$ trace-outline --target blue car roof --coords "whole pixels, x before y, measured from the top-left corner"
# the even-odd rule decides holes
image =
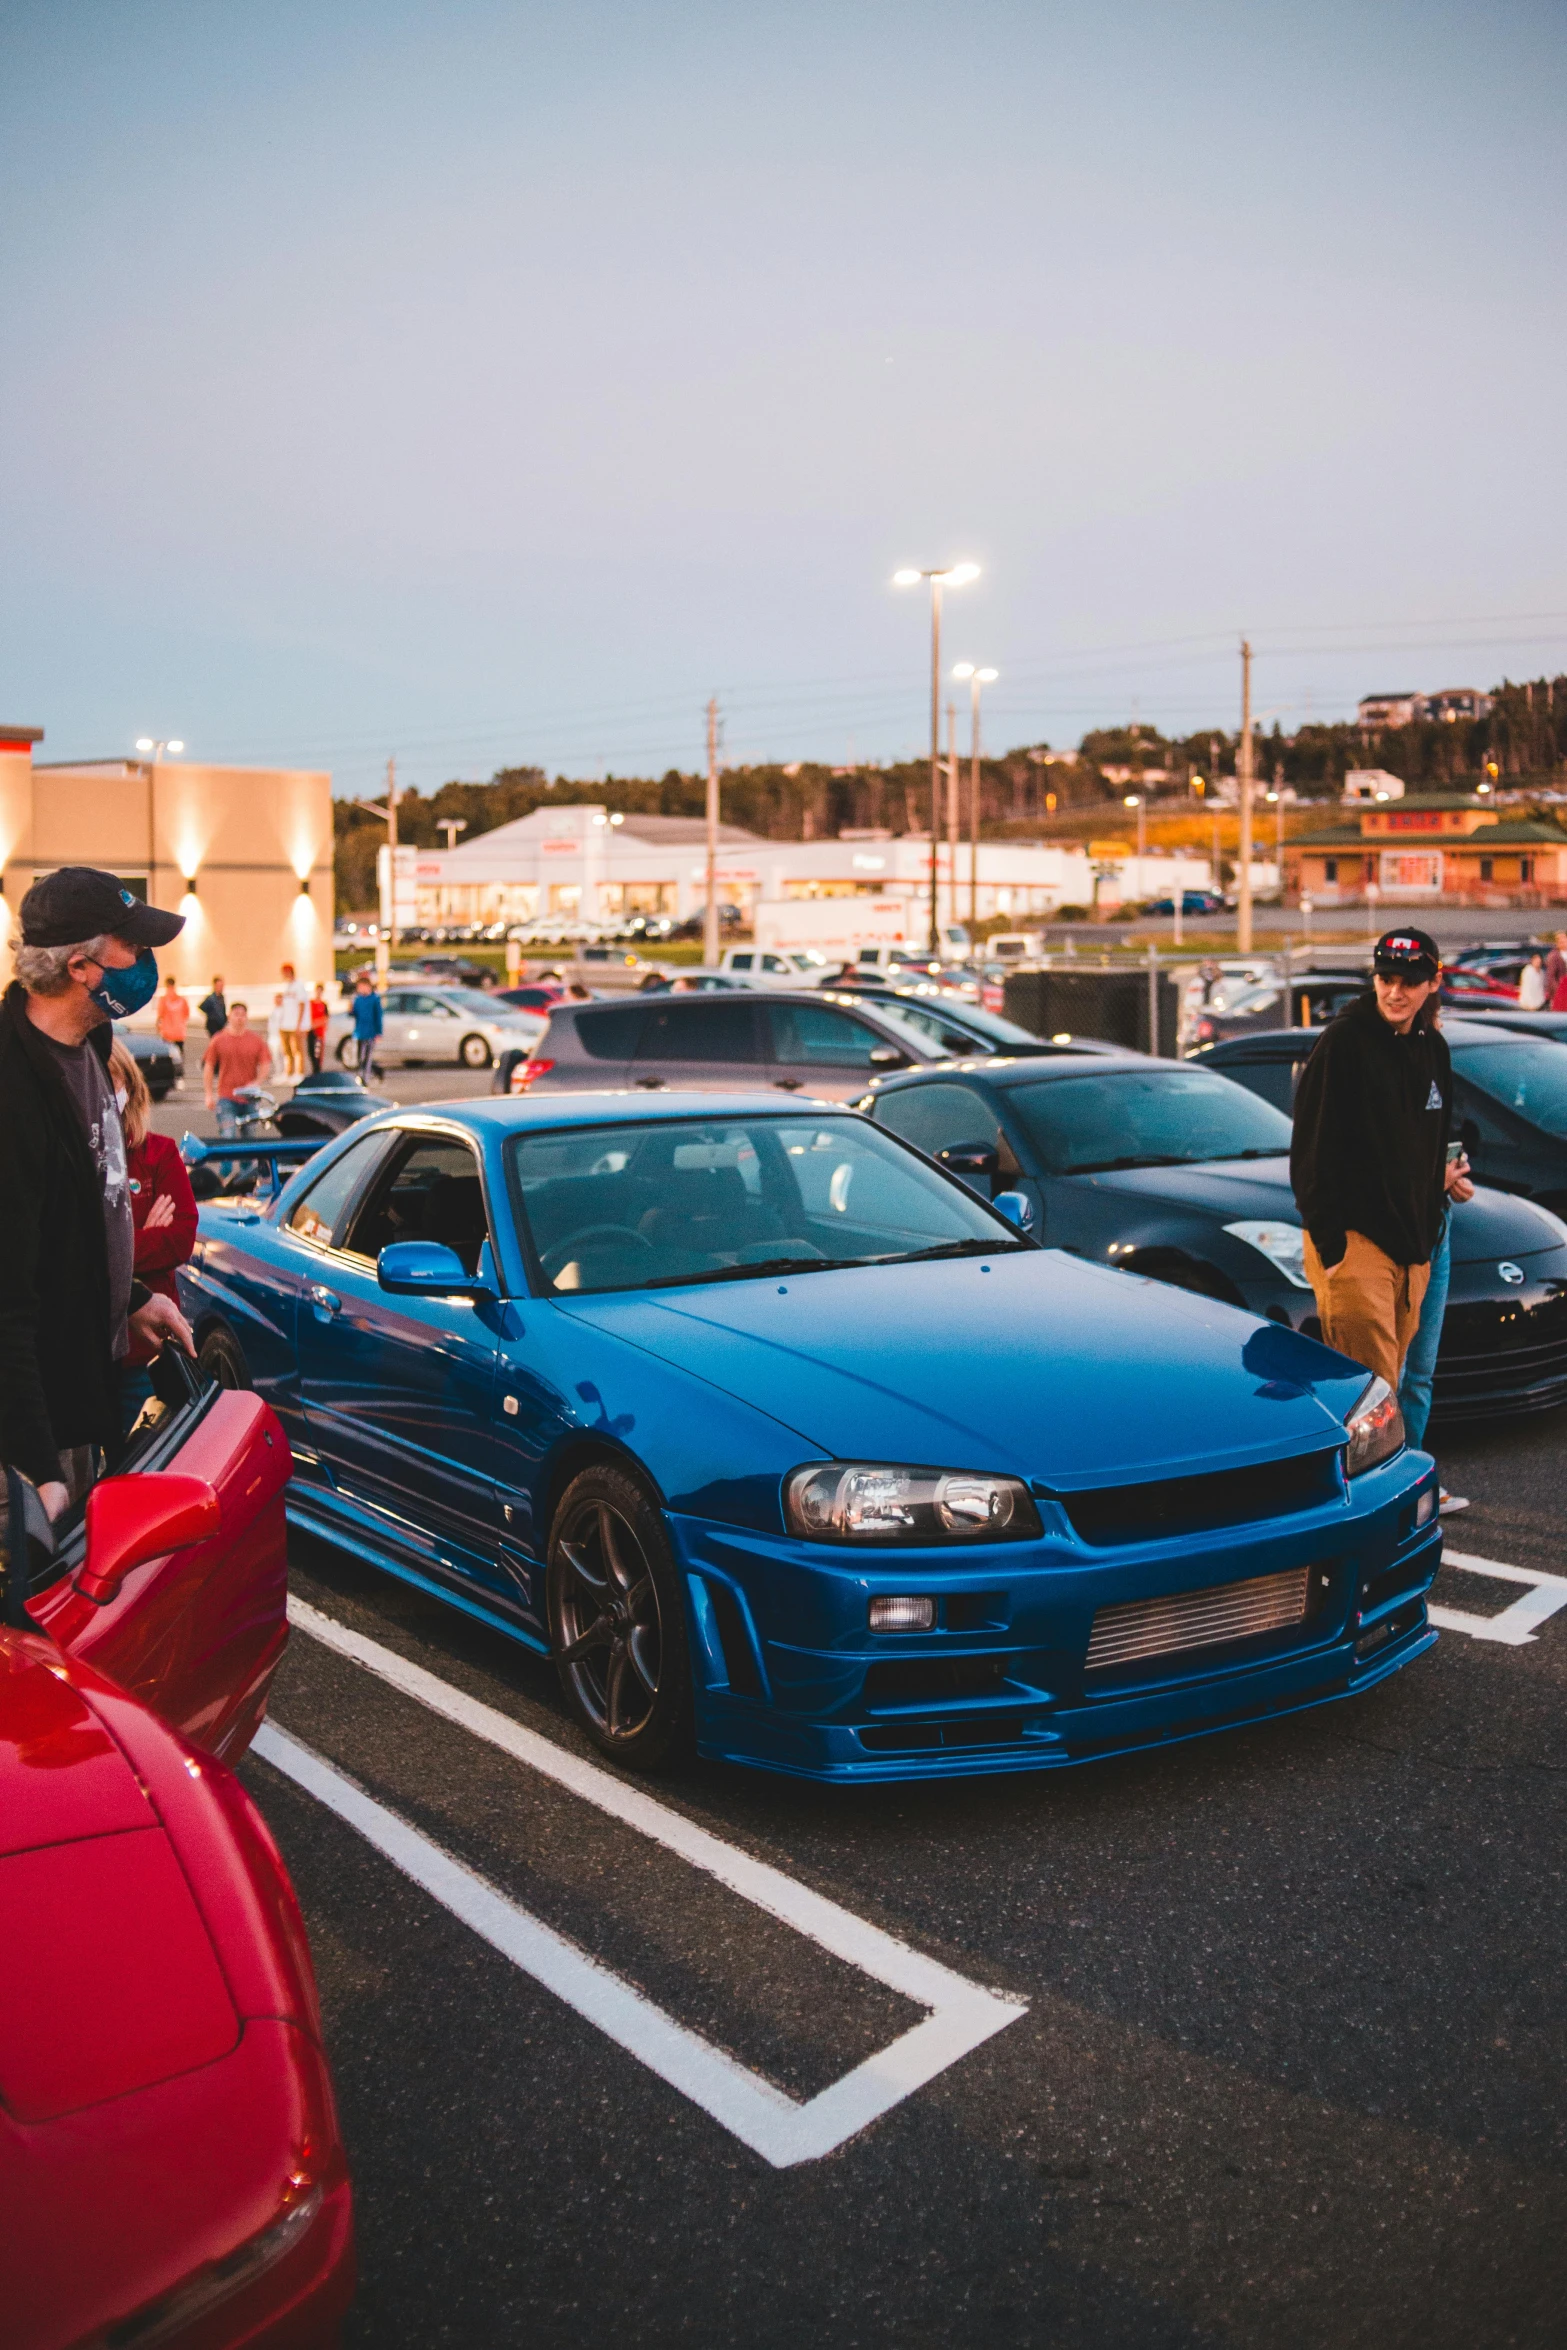
[[[678,1116],[717,1119],[766,1116],[789,1120],[805,1113],[855,1114],[847,1103],[797,1095],[781,1101],[777,1092],[716,1092],[709,1090],[660,1090],[654,1098],[643,1092],[609,1088],[594,1092],[560,1092],[537,1097],[500,1096],[406,1105],[395,1115],[402,1119],[428,1114],[450,1119],[491,1135],[526,1129],[630,1122],[656,1124]]]

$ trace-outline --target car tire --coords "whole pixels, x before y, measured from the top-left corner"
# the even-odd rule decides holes
[[[513,1071],[529,1057],[525,1050],[510,1048],[497,1060],[491,1091],[496,1094],[509,1095]]]
[[[209,1330],[200,1342],[197,1355],[197,1367],[203,1377],[224,1389],[252,1390],[254,1382],[241,1346],[228,1329],[220,1325]]]
[[[492,1057],[491,1048],[483,1035],[471,1034],[462,1039],[459,1046],[458,1058],[464,1068],[477,1071],[486,1069],[491,1065]]]
[[[357,1065],[357,1041],[351,1033],[340,1038],[336,1050],[336,1056],[339,1066],[346,1071],[354,1069]]]
[[[548,1544],[547,1590],[551,1651],[564,1696],[575,1719],[600,1751],[633,1770],[657,1770],[687,1753],[695,1740],[691,1673],[680,1579],[659,1507],[640,1482],[621,1468],[606,1464],[586,1468],[568,1487],[557,1509]]]

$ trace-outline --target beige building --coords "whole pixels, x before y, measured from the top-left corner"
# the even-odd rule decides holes
[[[286,959],[306,978],[332,978],[333,827],[329,772],[210,766],[186,760],[38,763],[33,755],[41,730],[0,726],[0,853],[5,901],[0,928],[7,935],[23,896],[36,878],[63,864],[89,864],[112,871],[149,902],[185,914],[185,930],[158,958],[184,985],[205,984],[216,971],[246,986],[270,980]]]

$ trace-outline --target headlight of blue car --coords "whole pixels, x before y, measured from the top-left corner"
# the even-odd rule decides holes
[[[1406,1442],[1405,1428],[1397,1397],[1386,1381],[1378,1376],[1368,1384],[1347,1421],[1348,1437],[1345,1466],[1347,1476],[1352,1478],[1395,1454]]]
[[[1311,1288],[1304,1268],[1304,1232],[1302,1226],[1281,1220],[1243,1220],[1227,1224],[1224,1228],[1227,1233],[1257,1250],[1294,1286],[1303,1290]]]
[[[807,1466],[792,1473],[785,1484],[786,1519],[792,1531],[808,1539],[884,1545],[994,1542],[1038,1537],[1042,1528],[1025,1483],[1011,1476],[867,1462],[834,1462]]]

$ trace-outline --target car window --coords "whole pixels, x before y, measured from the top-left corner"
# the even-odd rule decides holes
[[[1040,1041],[1038,1036],[1017,1024],[976,1004],[964,1003],[960,1032],[969,1051],[979,1050],[1005,1050],[1008,1046],[1021,1044],[1035,1049]],[[900,998],[896,1007],[899,1018],[919,1026],[943,1019],[940,1009],[929,1004]]]
[[[764,954],[761,959],[761,967],[765,972],[787,974],[791,968],[784,958],[775,954]]]
[[[648,1010],[636,1057],[639,1062],[696,1062],[715,1065],[756,1063],[760,1057],[752,1003],[745,994],[726,995],[669,1003]]]
[[[412,1016],[433,1017],[450,1016],[447,1005],[440,998],[427,994],[411,994],[404,999],[404,1009]]]
[[[341,1220],[345,1208],[366,1174],[387,1148],[389,1137],[384,1129],[355,1141],[320,1175],[290,1211],[286,1227],[300,1237],[328,1247]]]
[[[1227,1060],[1222,1065],[1224,1077],[1239,1084],[1276,1109],[1287,1114],[1292,1111],[1297,1065],[1291,1061],[1257,1060]]]
[[[470,1274],[477,1272],[480,1249],[489,1234],[477,1157],[471,1147],[450,1137],[422,1136],[409,1139],[353,1216],[342,1247],[373,1263],[383,1248],[397,1241],[424,1240],[452,1247]]]
[[[667,1287],[890,1261],[931,1253],[1002,1254],[1023,1244],[961,1185],[917,1159],[862,1118],[818,1115],[810,1119],[755,1118],[669,1121],[516,1135],[507,1146],[516,1213],[530,1238],[547,1288],[561,1294]]]
[[[771,1029],[773,1057],[777,1063],[871,1070],[873,1052],[889,1040],[863,1022],[830,1005],[771,1004],[765,1008]],[[918,1050],[928,1051],[928,1041],[920,1037]]]
[[[999,1118],[989,1102],[973,1088],[953,1082],[906,1086],[877,1099],[872,1112],[878,1124],[885,1126],[930,1155],[962,1144],[979,1143],[995,1149],[1003,1139]]]
[[[644,1006],[638,1004],[576,1014],[574,1024],[580,1045],[587,1056],[595,1059],[625,1061],[632,1059],[647,1014]]]
[[[390,992],[383,999],[383,1011],[387,1016],[407,1014],[417,999],[404,992]]]
[[[458,987],[443,991],[440,1004],[457,1012],[480,1016],[488,1019],[505,1018],[515,1013],[517,1007],[498,996],[479,989]]]
[[[1289,1152],[1292,1131],[1289,1119],[1245,1088],[1213,1072],[1170,1066],[1166,1068],[1077,1076],[1010,1087],[1010,1106],[1030,1136],[1048,1173],[1061,1175],[1122,1166],[1178,1164]]]
[[[1520,1036],[1511,1042],[1457,1045],[1451,1052],[1454,1066],[1478,1091],[1550,1135],[1567,1138],[1567,1056],[1559,1044]]]
[[[749,952],[736,952],[731,956],[730,963],[731,968],[738,971],[750,971],[753,967],[753,955]]]

